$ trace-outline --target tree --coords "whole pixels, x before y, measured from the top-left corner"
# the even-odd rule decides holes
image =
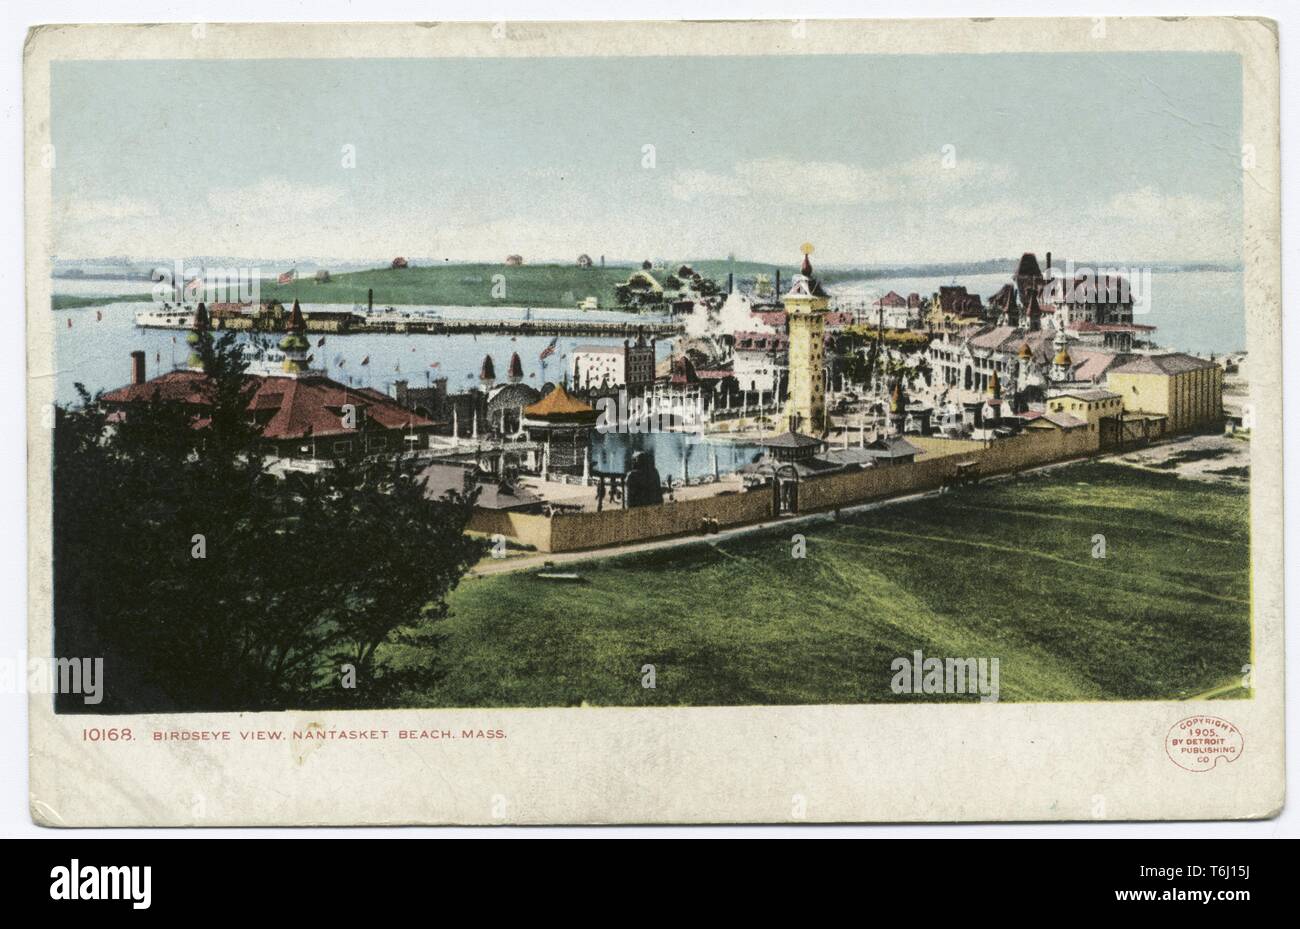
[[[208,377],[203,404],[190,407],[155,396],[121,418],[81,390],[81,404],[56,412],[54,444],[54,587],[56,655],[104,658],[104,703],[88,707],[77,695],[60,695],[59,710],[107,712],[220,711],[319,706],[389,706],[436,673],[436,622],[447,614],[446,596],[483,552],[482,543],[463,534],[473,507],[468,493],[428,501],[410,463],[340,461],[324,474],[283,481],[267,473],[257,452],[259,431],[247,414],[249,394],[256,387],[230,334],[214,341],[206,332],[197,347]],[[422,661],[399,668],[389,666],[384,646],[401,641],[422,643]]]

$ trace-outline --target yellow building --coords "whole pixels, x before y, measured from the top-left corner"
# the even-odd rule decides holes
[[[1222,401],[1223,370],[1217,363],[1181,353],[1168,353],[1159,355],[1143,355],[1110,370],[1107,377],[1107,387],[1122,398],[1124,410],[1166,416],[1166,432],[1176,432],[1221,422],[1223,416]]]
[[[790,430],[820,437],[826,430],[824,350],[825,318],[830,300],[813,274],[809,256],[813,246],[805,244],[803,248],[804,256],[800,273],[795,276],[790,291],[783,297],[788,329],[788,395],[786,415]]]
[[[1087,422],[1091,431],[1097,432],[1100,419],[1120,416],[1123,412],[1123,402],[1120,395],[1109,390],[1097,388],[1071,389],[1059,392],[1048,398],[1045,403],[1047,411],[1069,414]]]

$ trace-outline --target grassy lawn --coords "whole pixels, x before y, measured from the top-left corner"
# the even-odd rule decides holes
[[[928,657],[998,657],[1003,701],[1174,699],[1230,685],[1250,656],[1247,490],[1105,463],[1087,463],[800,528],[807,540],[807,558],[791,558],[791,529],[570,565],[591,581],[585,585],[557,584],[524,573],[466,580],[451,598],[452,615],[440,624],[442,678],[410,698],[417,706],[681,705],[837,703],[974,698],[900,695],[890,692],[890,661],[919,649]],[[642,688],[640,668],[656,665],[656,689]],[[1097,532],[1106,536],[1106,559],[1091,557]],[[391,646],[393,658],[409,658],[410,646]]]

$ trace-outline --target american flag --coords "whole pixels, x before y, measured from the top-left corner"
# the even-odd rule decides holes
[[[278,285],[284,285],[289,283],[296,279],[297,274],[296,269],[291,269],[291,270],[283,273],[278,276],[277,281]]]
[[[539,356],[539,360],[544,360],[555,352],[558,340],[558,336],[553,338],[549,344],[543,349]]]
[[[186,292],[195,292],[201,289],[203,284],[203,280],[202,276],[197,276],[189,281],[186,287]]]

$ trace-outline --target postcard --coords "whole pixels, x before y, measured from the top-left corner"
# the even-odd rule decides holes
[[[44,826],[909,822],[1236,819],[1274,816],[1284,801],[1278,52],[1275,23],[1247,18],[748,22],[52,25],[33,29],[25,46],[30,650],[3,670],[31,696],[31,813]]]

